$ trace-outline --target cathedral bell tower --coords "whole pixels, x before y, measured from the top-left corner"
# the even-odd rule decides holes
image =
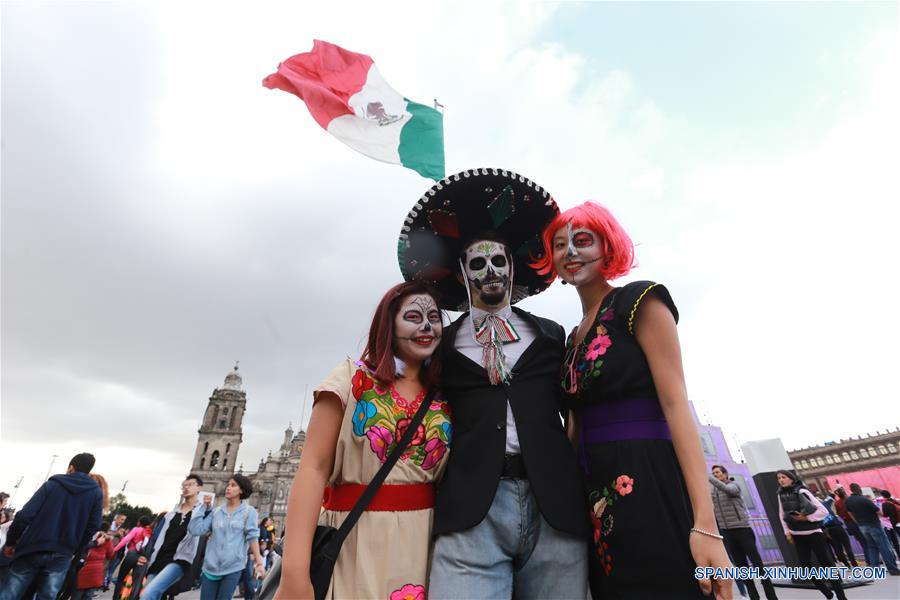
[[[202,423],[198,431],[198,441],[191,471],[204,479],[203,490],[216,493],[216,505],[224,500],[224,491],[228,480],[235,471],[237,455],[242,438],[242,421],[246,406],[246,393],[242,387],[242,380],[236,364],[233,370],[227,374],[222,387],[215,389],[210,397]]]

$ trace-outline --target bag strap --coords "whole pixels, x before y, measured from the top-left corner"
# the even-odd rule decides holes
[[[389,473],[411,441],[430,406],[435,391],[431,390],[426,395],[403,436],[389,455],[362,495],[332,538],[323,550],[324,554],[331,559],[335,560],[343,542],[376,494]]]

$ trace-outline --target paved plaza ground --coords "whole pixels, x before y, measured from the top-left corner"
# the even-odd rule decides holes
[[[847,596],[849,600],[900,600],[900,577],[888,576],[888,579],[859,587],[855,587],[847,590]],[[776,591],[780,600],[808,600],[824,598],[818,590],[809,590],[793,588],[776,587]],[[200,596],[198,589],[178,596],[177,600],[199,600]],[[103,600],[112,600],[112,590],[97,597]],[[741,599],[736,586],[733,591],[735,600]],[[761,586],[756,587],[761,590]]]
[[[846,589],[847,600],[882,600],[886,599],[895,600],[900,599],[900,578],[888,575],[886,579],[865,585]],[[780,600],[795,600],[818,599],[824,598],[817,589],[805,589],[776,587],[776,592]],[[736,600],[740,597],[735,587],[734,596]],[[761,591],[761,586],[756,587]]]

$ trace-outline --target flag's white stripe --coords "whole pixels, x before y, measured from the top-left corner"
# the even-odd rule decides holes
[[[371,103],[382,103],[385,113],[396,116],[400,116],[406,113],[406,102],[401,94],[394,90],[382,77],[376,66],[372,64],[368,72],[366,81],[362,88],[348,99],[348,103],[360,118],[366,118],[366,107]]]
[[[327,131],[352,148],[372,158],[386,162],[400,164],[399,148],[400,138],[400,133],[403,127],[412,117],[407,112],[402,119],[389,125],[381,126],[376,122],[350,115],[345,115],[334,119],[329,123]]]
[[[333,119],[328,126],[327,131],[356,150],[372,158],[391,163],[400,164],[399,149],[401,129],[413,117],[406,109],[406,100],[385,82],[374,64],[370,67],[365,85],[349,99],[348,104],[355,111],[355,115],[346,115]]]

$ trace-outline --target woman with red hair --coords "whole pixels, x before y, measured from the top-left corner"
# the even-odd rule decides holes
[[[730,567],[714,516],[698,430],[688,404],[676,327],[678,312],[665,286],[642,280],[615,288],[610,281],[628,274],[635,263],[632,240],[609,211],[598,203],[586,202],[558,215],[543,232],[544,255],[533,265],[551,281],[558,276],[576,289],[582,304],[583,320],[569,335],[561,378],[571,404],[570,435],[578,450],[584,473],[594,532],[590,581],[593,598],[701,598],[712,590],[720,598],[731,598],[731,580],[694,579],[695,567]]]
[[[442,335],[442,316],[433,293],[418,281],[396,285],[387,292],[376,309],[361,361],[345,360],[315,388],[313,407],[302,458],[290,492],[281,581],[276,599],[314,598],[310,574],[311,545],[317,524],[339,528],[366,487],[403,436],[424,399],[432,399],[410,443],[343,544],[333,574],[327,598],[425,598],[435,481],[443,471],[452,434],[447,405],[438,395],[427,395],[440,379],[439,355],[435,352]]]

